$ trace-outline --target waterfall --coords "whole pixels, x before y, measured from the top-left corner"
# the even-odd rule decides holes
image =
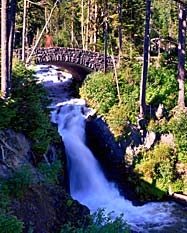
[[[64,143],[68,164],[70,188],[70,193],[73,199],[77,200],[82,204],[86,205],[90,209],[91,213],[95,212],[99,208],[104,208],[106,213],[114,212],[114,216],[119,216],[122,212],[125,220],[131,225],[133,230],[137,230],[139,232],[173,232],[171,231],[165,231],[162,229],[169,229],[166,227],[171,227],[173,230],[173,226],[178,225],[184,228],[187,220],[182,220],[180,216],[176,216],[176,204],[167,202],[154,203],[154,202],[138,207],[133,206],[131,202],[120,195],[118,190],[113,183],[108,182],[98,162],[90,150],[86,145],[85,130],[85,122],[88,115],[88,110],[85,106],[84,100],[73,99],[57,106],[57,110],[52,113],[52,121],[58,124],[58,131],[61,136]],[[185,232],[186,227],[183,232]]]
[[[60,109],[56,119],[56,123],[58,123],[58,131],[62,138],[65,145],[65,149],[67,157],[69,174],[71,196],[75,199],[88,206],[92,210],[97,210],[98,203],[98,199],[101,205],[102,202],[106,202],[107,198],[111,199],[109,193],[113,194],[113,198],[119,197],[119,193],[112,183],[109,183],[105,177],[99,164],[88,147],[86,146],[85,133],[85,117],[84,113],[86,109],[84,105],[74,104],[65,104],[60,107]]]

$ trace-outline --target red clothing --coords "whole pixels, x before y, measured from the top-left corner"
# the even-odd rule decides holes
[[[45,35],[45,47],[53,47],[52,36],[50,35]]]

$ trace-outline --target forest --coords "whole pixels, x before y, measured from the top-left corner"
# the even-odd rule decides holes
[[[23,212],[27,209],[23,204],[28,202],[36,195],[40,200],[40,193],[50,198],[55,195],[53,189],[59,189],[56,185],[65,186],[65,180],[59,182],[59,177],[65,177],[65,159],[61,152],[61,140],[55,127],[50,123],[48,105],[50,104],[47,91],[33,76],[34,71],[27,69],[28,48],[34,49],[38,47],[47,47],[46,42],[47,35],[52,39],[48,47],[58,47],[76,48],[104,54],[104,71],[93,72],[87,76],[79,89],[78,97],[85,99],[88,106],[96,110],[97,115],[101,115],[114,136],[115,140],[124,151],[124,168],[129,175],[124,177],[135,196],[141,202],[167,200],[169,196],[180,194],[187,199],[187,113],[186,106],[187,102],[186,65],[186,24],[187,4],[186,0],[56,0],[1,0],[1,43],[0,136],[0,232],[39,232],[42,223],[35,226],[36,219],[21,218],[16,210],[16,204]],[[64,197],[64,202],[60,208],[67,209],[67,219],[63,219],[60,223],[56,220],[43,232],[98,232],[103,227],[103,232],[117,232],[115,226],[123,232],[131,232],[121,218],[115,220],[113,225],[107,224],[103,226],[101,222],[102,214],[98,213],[98,225],[87,215],[87,210],[82,208],[68,196],[68,191],[65,187],[55,198]],[[16,168],[11,156],[16,152],[13,146],[8,144],[9,136],[21,133],[29,140],[29,152],[33,165],[24,161],[22,165]],[[54,146],[58,158],[48,166],[45,156],[49,154]],[[107,68],[107,56],[119,58],[111,70]],[[22,49],[22,62],[14,59],[14,49]],[[71,215],[71,211],[75,213],[76,217]],[[20,147],[19,151],[27,149]],[[56,219],[61,217],[56,213]],[[80,216],[80,211],[85,214]],[[81,231],[83,225],[84,231]]]

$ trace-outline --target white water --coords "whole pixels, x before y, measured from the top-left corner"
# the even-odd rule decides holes
[[[69,101],[65,102],[69,97],[65,92],[59,99],[59,94],[58,92],[52,107],[56,106],[56,110],[52,114],[52,121],[58,124],[58,130],[64,142],[67,156],[70,181],[70,190],[72,197],[88,207],[93,214],[99,208],[105,208],[106,213],[110,213],[111,211],[115,211],[114,216],[118,216],[122,213],[124,214],[124,218],[132,227],[132,229],[138,232],[148,232],[155,233],[153,232],[170,233],[187,232],[187,210],[180,207],[173,203],[164,202],[156,203],[150,203],[143,206],[136,207],[132,205],[132,203],[121,196],[114,184],[108,182],[105,177],[98,163],[85,143],[85,120],[89,114],[88,110],[85,106],[84,100],[77,100],[73,99]],[[37,75],[44,84],[44,85],[53,90],[60,90],[56,87],[62,88],[62,92],[64,91],[62,85],[62,80],[58,80],[56,72],[53,68],[44,69],[48,66],[37,66],[38,70]],[[69,75],[68,80],[64,79],[63,82],[69,82]],[[57,104],[60,100],[64,102]]]
[[[68,164],[70,183],[70,192],[72,197],[88,207],[93,214],[99,208],[105,208],[106,213],[110,213],[111,211],[115,211],[114,216],[119,216],[122,212],[124,215],[124,219],[131,225],[133,230],[140,232],[179,232],[177,231],[162,231],[164,226],[174,226],[181,223],[181,227],[186,224],[185,217],[181,219],[172,214],[176,211],[176,204],[167,202],[163,203],[151,203],[137,207],[133,206],[131,202],[123,198],[113,183],[109,183],[105,177],[98,163],[85,143],[85,120],[86,116],[83,114],[85,111],[84,101],[72,100],[70,102],[66,102],[62,104],[58,113],[53,113],[53,121],[57,123],[59,133],[62,137],[65,147],[66,153],[68,160]],[[183,228],[183,232],[187,232],[187,228]]]

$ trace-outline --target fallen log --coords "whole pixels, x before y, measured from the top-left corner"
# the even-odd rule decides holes
[[[187,206],[187,195],[179,193],[173,193],[171,196],[172,199],[176,202],[185,206]]]

